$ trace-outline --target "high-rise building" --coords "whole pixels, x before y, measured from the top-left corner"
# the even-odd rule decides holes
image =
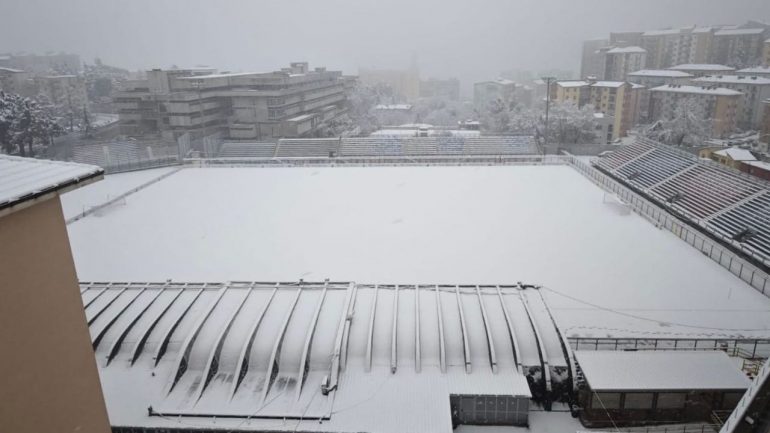
[[[693,28],[677,28],[679,29],[657,30],[644,32],[642,36],[641,47],[647,51],[646,63],[648,68],[653,69],[663,69],[681,63],[688,63],[690,58],[690,51],[692,39],[691,35]]]
[[[640,70],[645,68],[645,64],[647,52],[643,48],[636,46],[630,46],[626,47],[618,47],[610,49],[605,52],[604,69],[603,79],[613,81],[625,81],[627,75],[631,72]]]
[[[594,40],[588,40],[583,42],[581,62],[580,78],[594,77],[601,78],[604,72],[604,52],[602,52],[603,47],[605,52],[610,46],[610,41],[606,39],[598,39]]]
[[[712,86],[730,89],[738,91],[743,94],[737,122],[738,127],[746,130],[751,129],[756,130],[760,128],[763,118],[764,112],[763,102],[770,97],[770,78],[753,76],[733,75],[717,75],[715,76],[705,76],[693,80],[693,84]]]
[[[763,65],[767,67],[770,67],[770,39],[766,39],[764,43],[763,56]]]
[[[707,86],[665,85],[651,89],[650,119],[653,121],[657,120],[674,118],[677,108],[682,101],[691,101],[693,108],[699,111],[694,115],[712,120],[712,137],[724,137],[736,129],[742,95],[741,92],[729,89]]]
[[[127,82],[122,90],[114,93],[113,99],[119,115],[121,132],[128,135],[159,134],[168,139],[176,139],[185,134],[198,138],[216,135],[237,140],[259,140],[280,137],[297,137],[310,135],[323,124],[345,113],[346,91],[350,83],[340,72],[317,68],[309,70],[307,63],[299,62],[279,71],[264,73],[233,73],[215,74],[208,70],[149,70],[145,80]]]
[[[770,32],[764,27],[757,28],[747,28],[725,29],[717,31],[714,35],[714,48],[712,62],[722,64],[733,66],[740,68],[755,66],[759,65],[762,61],[764,42],[767,36]]]

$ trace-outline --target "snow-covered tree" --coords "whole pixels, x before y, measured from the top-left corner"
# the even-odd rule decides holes
[[[447,98],[438,97],[420,99],[413,106],[414,123],[425,123],[440,126],[455,127],[459,121],[475,118],[476,116],[471,104],[451,100]]]
[[[34,145],[49,146],[55,136],[62,134],[63,130],[47,110],[39,105],[36,101],[13,94],[5,93],[0,90],[0,146],[5,153],[13,154],[17,153],[23,156],[34,156]]]
[[[552,104],[550,108],[549,119],[549,141],[559,143],[588,143],[594,141],[597,122],[595,116],[595,110],[593,106],[589,104],[579,108],[573,101],[564,101],[566,102]]]
[[[645,131],[645,136],[652,139],[671,145],[678,146],[693,146],[700,145],[707,139],[711,137],[713,129],[712,124],[712,120],[707,117],[703,109],[690,99],[681,99],[675,108],[671,118],[658,121]]]

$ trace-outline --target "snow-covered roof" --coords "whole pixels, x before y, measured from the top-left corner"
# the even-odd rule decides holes
[[[644,53],[648,52],[644,49],[640,47],[636,46],[631,46],[627,47],[616,47],[611,49],[606,52],[609,54],[614,54],[635,53]]]
[[[770,78],[744,75],[720,75],[716,76],[708,75],[692,80],[695,82],[714,83],[737,84],[762,85],[766,85],[770,84]]]
[[[33,199],[49,193],[73,189],[83,184],[87,181],[100,179],[103,174],[103,169],[96,166],[64,162],[0,155],[0,211],[12,207],[24,201]]]
[[[738,96],[743,94],[741,92],[725,88],[682,85],[663,85],[651,89],[651,91],[666,92],[678,93],[697,94],[719,96]]]
[[[733,71],[736,69],[731,67],[723,65],[715,64],[679,64],[668,69],[672,70],[693,71]]]
[[[682,31],[682,29],[667,29],[663,30],[657,30],[647,31],[642,34],[642,36],[656,36],[671,35],[680,34]]]
[[[754,167],[756,167],[766,171],[770,172],[770,162],[760,161],[745,161],[745,163]]]
[[[198,80],[203,79],[203,80],[223,78],[241,77],[245,76],[258,75],[261,73],[253,72],[244,72],[240,73],[223,73],[202,75],[198,75],[186,77],[178,77],[177,80]]]
[[[656,77],[679,78],[688,78],[693,76],[687,72],[675,70],[657,69],[645,69],[637,71],[628,74],[629,76],[644,77]]]
[[[761,28],[757,28],[753,29],[726,29],[720,30],[715,33],[715,36],[727,36],[742,35],[746,35],[761,34],[765,32],[765,30]]]
[[[598,81],[591,84],[592,87],[601,87],[618,88],[622,87],[625,83],[626,82],[620,81]]]
[[[692,33],[706,33],[710,32],[714,30],[714,27],[697,27],[692,30]]]
[[[746,68],[738,70],[737,72],[738,74],[749,75],[770,75],[770,67],[749,67],[751,68]]]
[[[750,382],[724,352],[718,351],[575,351],[574,355],[592,391],[678,391],[701,390],[742,390],[748,388]]]
[[[734,147],[724,149],[714,152],[717,155],[727,157],[735,161],[757,161],[756,157],[749,151],[745,149]]]
[[[409,110],[413,107],[412,106],[411,104],[379,104],[375,106],[376,111],[377,110]]]
[[[81,283],[82,296],[97,357],[106,404],[112,425],[162,427],[177,425],[176,415],[193,415],[197,425],[227,429],[248,419],[250,430],[294,430],[299,422],[282,423],[280,419],[310,418],[299,431],[444,432],[451,430],[449,394],[480,395],[504,395],[519,398],[526,407],[531,394],[524,372],[541,364],[535,347],[521,347],[528,359],[526,368],[517,365],[511,340],[536,338],[526,315],[528,306],[537,325],[560,344],[537,290],[505,286],[401,285],[298,281],[293,283],[253,282],[215,283]],[[148,406],[165,416],[148,416]],[[560,365],[567,366],[562,355]]]
[[[567,81],[558,81],[555,83],[561,87],[582,87],[590,85],[590,82],[586,81],[578,80],[571,80]]]
[[[17,69],[4,67],[0,67],[0,71],[3,71],[11,73],[21,73],[25,72],[25,71]]]

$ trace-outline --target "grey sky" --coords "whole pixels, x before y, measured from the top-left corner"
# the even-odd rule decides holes
[[[172,65],[187,66],[206,64],[225,70],[272,70],[297,59],[355,74],[359,66],[400,68],[408,66],[412,53],[416,53],[423,77],[458,77],[466,81],[496,77],[501,70],[514,68],[533,69],[561,68],[577,71],[579,66],[581,40],[604,36],[610,31],[638,30],[694,24],[736,23],[749,19],[770,20],[770,0],[476,0],[139,0],[127,1],[93,0],[0,0],[0,51],[64,51],[78,53],[86,61],[99,56],[107,63],[134,69]]]

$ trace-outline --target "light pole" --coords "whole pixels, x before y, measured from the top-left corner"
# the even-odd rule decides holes
[[[550,76],[540,78],[546,83],[546,94],[545,117],[544,137],[543,144],[543,155],[545,155],[548,141],[549,117],[549,111],[550,101],[551,95],[550,90],[551,82],[556,78]]]

